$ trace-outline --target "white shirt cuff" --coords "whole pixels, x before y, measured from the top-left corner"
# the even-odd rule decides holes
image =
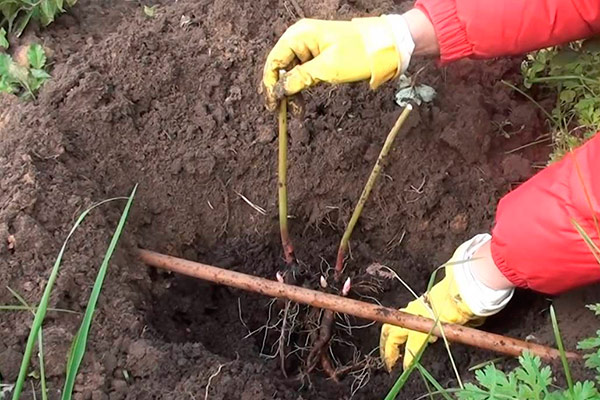
[[[473,264],[470,260],[478,249],[483,245],[491,240],[491,235],[487,234],[479,234],[463,244],[458,248],[459,256],[455,261],[460,262],[454,265],[454,275],[461,297],[475,315],[484,317],[495,314],[503,309],[511,299],[514,293],[514,288],[496,290],[489,287],[477,279],[472,272]]]
[[[404,73],[407,69],[409,65],[411,57],[415,47],[415,43],[414,42],[406,21],[402,15],[394,14],[389,15],[382,15],[382,17],[388,24],[394,36],[396,47],[401,59],[399,65],[400,66],[399,73]]]

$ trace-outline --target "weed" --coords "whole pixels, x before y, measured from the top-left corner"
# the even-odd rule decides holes
[[[600,128],[600,39],[596,38],[580,42],[576,42],[566,46],[541,50],[530,54],[522,66],[525,87],[530,88],[535,84],[540,84],[555,91],[557,95],[557,102],[549,116],[554,130],[554,150],[551,156],[551,161],[556,161],[562,158],[567,152],[583,143],[594,135]]]
[[[586,381],[573,383],[570,372],[570,368],[564,355],[564,349],[554,310],[551,306],[550,311],[552,324],[558,346],[562,356],[561,358],[567,383],[567,389],[557,388],[553,383],[553,374],[550,366],[543,366],[539,357],[526,353],[519,357],[519,367],[507,373],[496,368],[493,363],[486,366],[476,371],[477,384],[467,383],[463,390],[451,390],[461,400],[510,399],[542,399],[546,400],[571,399],[583,400],[600,399],[600,394],[594,382],[588,380]],[[593,352],[586,355],[586,366],[596,371],[596,378],[600,383],[600,329],[594,337],[583,340],[579,343],[578,348],[584,350],[593,350]],[[600,315],[600,304],[587,306],[598,315]]]
[[[57,16],[65,11],[65,6],[72,7],[78,0],[0,0],[0,27],[17,36],[20,36],[30,21],[35,21],[41,23],[44,27],[53,22]]]
[[[68,242],[76,230],[91,211],[99,206],[115,199],[109,199],[96,204],[81,213],[63,243],[52,269],[39,304],[36,308],[29,309],[36,312],[28,338],[16,383],[12,395],[13,400],[19,400],[26,379],[28,375],[29,364],[35,346],[41,331],[53,287],[57,277]],[[127,199],[128,201],[104,259],[94,286],[82,324],[74,340],[69,357],[67,367],[67,381],[63,395],[63,399],[70,399],[71,391],[66,391],[73,386],[67,386],[69,379],[73,379],[77,372],[84,351],[90,324],[97,299],[108,263],[120,234],[135,192],[135,188]]]
[[[563,400],[600,400],[600,394],[594,382],[587,380],[573,383],[569,366],[566,358],[562,339],[553,306],[550,311],[552,326],[559,349],[567,383],[567,389],[557,387],[554,383],[553,373],[550,366],[544,366],[540,358],[527,352],[523,353],[519,358],[519,366],[511,371],[507,372],[498,369],[493,361],[480,364],[475,371],[476,383],[465,383],[463,388],[444,389],[419,362],[423,349],[417,356],[414,363],[400,376],[384,400],[392,400],[396,398],[412,372],[416,370],[420,373],[424,380],[433,386],[436,390],[420,397],[425,398],[439,395],[446,399],[451,398],[451,393],[461,400],[524,399]],[[592,350],[585,355],[586,367],[595,371],[596,379],[600,385],[600,329],[595,336],[584,340],[579,343],[578,348],[582,350]],[[600,303],[586,306],[600,317]]]
[[[509,399],[597,399],[599,394],[595,387],[594,383],[590,381],[578,382],[573,386],[572,390],[554,389],[552,382],[552,369],[548,366],[543,366],[540,358],[525,352],[519,359],[520,366],[507,373],[498,369],[492,364],[481,370],[476,371],[477,384],[467,383],[464,389],[457,392],[457,397],[462,400]]]
[[[0,92],[12,94],[17,94],[25,98],[34,98],[37,90],[51,77],[45,69],[47,60],[45,52],[42,46],[38,44],[33,44],[28,47],[26,61],[22,64],[18,63],[8,54],[4,53],[0,53]]]
[[[600,382],[600,330],[598,330],[594,337],[589,338],[582,341],[578,344],[578,349],[585,350],[590,350],[594,351],[585,356],[586,362],[585,366],[596,371],[596,378],[599,384]],[[600,303],[593,305],[588,305],[587,307],[594,312],[596,316],[600,316]]]
[[[408,380],[413,371],[417,368],[417,365],[420,365],[420,360],[427,346],[423,346],[415,356],[414,361],[407,369],[406,368],[396,381],[385,398],[385,400],[394,400],[402,389]],[[428,340],[431,333],[431,331],[428,335]]]
[[[27,60],[17,61],[6,52],[0,52],[0,93],[17,94],[25,98],[33,98],[38,89],[51,77],[45,69],[46,63],[46,55],[43,48],[38,44],[32,44],[27,47]],[[8,33],[19,37],[31,20],[37,22],[46,27],[55,20],[56,16],[65,11],[65,6],[73,6],[78,0],[0,0],[0,51],[9,49]]]
[[[115,250],[128,217],[129,211],[133,201],[137,187],[136,185],[129,197],[118,224],[103,260],[90,295],[84,316],[78,332],[73,341],[68,359],[66,379],[62,395],[62,400],[70,400],[72,395],[75,379],[79,370],[80,365],[86,350],[88,336],[99,296],[100,295],[110,260]]]

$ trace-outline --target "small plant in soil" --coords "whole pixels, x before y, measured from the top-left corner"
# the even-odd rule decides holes
[[[0,0],[0,93],[17,94],[24,98],[33,98],[38,90],[50,77],[46,69],[46,62],[47,58],[43,47],[38,44],[18,47],[16,51],[12,56],[7,53],[10,44],[7,36],[19,37],[31,21],[46,26],[53,22],[58,15],[66,11],[66,7],[72,7],[78,0]]]
[[[25,57],[21,57],[18,61],[6,53],[0,53],[0,92],[11,94],[16,94],[24,98],[33,98],[41,86],[51,77],[45,69],[47,58],[44,50],[42,46],[38,44],[33,44],[21,50],[25,53]]]
[[[4,28],[8,32],[20,36],[28,24],[32,21],[38,22],[44,26],[46,26],[53,22],[58,15],[64,12],[66,7],[72,7],[78,0],[0,0],[0,28]]]
[[[582,341],[578,344],[578,348],[582,350],[587,350],[592,352],[585,355],[586,363],[586,367],[587,367],[595,371],[597,381],[600,385],[600,329],[596,331],[595,336],[589,338]],[[600,316],[600,303],[592,305],[588,305],[588,308],[594,312],[596,316]]]

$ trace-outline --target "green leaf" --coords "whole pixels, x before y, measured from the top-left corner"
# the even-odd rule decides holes
[[[507,374],[497,369],[492,364],[483,370],[484,373],[479,375],[478,378],[484,387],[487,387],[491,393],[495,392],[503,395],[516,397],[518,392],[517,381],[514,373]]]
[[[4,17],[6,21],[6,25],[8,30],[8,32],[12,32],[13,23],[19,12],[19,3],[2,3],[0,6],[0,11]]]
[[[148,6],[144,5],[143,10],[145,14],[147,17],[152,18],[156,16],[157,7],[159,7],[156,5],[152,6]]]
[[[572,103],[577,95],[575,91],[573,90],[564,90],[560,92],[560,100],[565,103]]]
[[[11,79],[25,85],[30,77],[29,73],[29,69],[16,63],[12,62],[9,67],[9,72],[8,74]]]
[[[36,69],[34,68],[30,70],[31,73],[34,78],[45,81],[51,78],[51,75],[46,72],[45,70],[41,69]]]
[[[69,7],[70,7],[74,6],[77,2],[79,0],[66,0],[67,3]]]
[[[0,53],[0,76],[4,76],[9,77],[10,75],[11,66],[13,63],[13,61],[10,55],[4,53]]]
[[[579,53],[567,47],[560,50],[555,56],[551,58],[550,63],[551,68],[557,68],[564,67],[571,63],[577,63],[579,59]]]
[[[546,367],[542,368],[540,357],[535,356],[528,352],[525,352],[519,359],[522,367],[515,370],[516,377],[524,383],[528,384],[532,392],[536,394],[535,399],[537,395],[547,388],[551,383],[551,379],[552,373],[550,367]]]
[[[64,12],[64,0],[55,0],[57,9],[61,12]]]
[[[33,44],[29,47],[27,55],[30,65],[35,69],[42,69],[46,62],[46,56],[42,46],[38,44]]]
[[[25,16],[20,17],[15,28],[14,33],[17,37],[21,36],[21,35],[29,22],[31,19],[34,11],[33,9],[29,11],[24,15]]]
[[[55,16],[57,13],[57,8],[55,3],[51,0],[42,0],[40,5],[41,15],[41,21],[44,26],[48,25],[54,21]]]
[[[62,395],[62,400],[70,400],[72,395],[73,389],[80,365],[86,350],[88,335],[92,322],[98,299],[100,295],[110,260],[115,250],[124,227],[137,189],[137,184],[131,193],[112,238],[97,275],[86,309],[86,311],[78,332],[74,339],[71,352],[70,352],[67,363],[67,373]]]
[[[596,316],[600,316],[600,303],[596,303],[598,304],[588,305],[586,307],[594,312]]]
[[[9,47],[9,43],[6,37],[6,31],[4,28],[0,28],[0,48],[8,49]]]
[[[44,82],[45,81],[34,79],[33,78],[29,81],[28,85],[29,89],[32,93],[37,91],[42,85]]]
[[[573,390],[572,399],[583,400],[590,400],[594,399],[596,400],[599,398],[600,394],[595,387],[594,383],[590,381],[586,381],[582,382],[578,382],[574,385]],[[564,395],[566,396],[570,394],[566,391],[565,391]]]
[[[6,76],[0,76],[0,92],[6,93],[9,94],[13,94],[16,90],[12,83],[8,80]]]
[[[592,353],[585,356],[586,361],[585,365],[589,368],[600,368],[600,353],[596,352],[598,353]]]
[[[490,394],[486,391],[482,389],[471,383],[466,383],[464,389],[457,392],[457,398],[460,400],[485,400],[490,398]]]
[[[596,348],[600,348],[600,330],[595,333],[599,336],[585,339],[579,342],[577,348],[583,350],[588,350]]]

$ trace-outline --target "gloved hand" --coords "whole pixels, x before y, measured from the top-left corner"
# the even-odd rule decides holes
[[[408,304],[402,311],[433,319],[437,319],[441,322],[475,326],[482,323],[485,317],[499,312],[509,302],[515,289],[511,288],[497,290],[489,288],[475,277],[471,270],[473,262],[472,257],[477,250],[491,239],[491,235],[483,234],[475,237],[459,246],[451,258],[445,265],[445,277],[426,294]],[[405,369],[410,366],[415,356],[427,342],[427,334],[406,329],[387,324],[383,324],[380,339],[380,354],[388,371],[392,369],[400,357],[400,345],[405,344],[403,365]],[[430,336],[429,341],[433,342],[438,338]]]
[[[332,21],[304,19],[291,26],[282,36],[269,54],[264,68],[263,81],[268,109],[276,109],[277,101],[285,95],[292,95],[319,82],[344,83],[370,79],[370,86],[374,89],[383,83],[397,76],[406,69],[414,48],[414,43],[405,20],[401,15],[389,15],[380,17],[354,19],[350,21]],[[280,78],[279,73],[281,69],[289,71]]]

